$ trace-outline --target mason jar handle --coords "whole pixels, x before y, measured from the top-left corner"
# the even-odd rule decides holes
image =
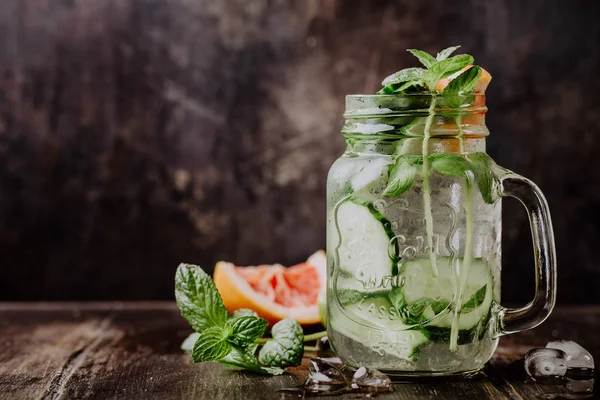
[[[532,235],[534,249],[536,290],[534,299],[527,305],[521,308],[508,308],[500,307],[499,318],[498,334],[503,335],[518,332],[536,327],[546,319],[554,308],[556,300],[556,288],[557,272],[554,236],[548,204],[541,190],[532,181],[513,173],[500,177],[502,197],[512,197],[520,201],[525,207],[528,213]]]

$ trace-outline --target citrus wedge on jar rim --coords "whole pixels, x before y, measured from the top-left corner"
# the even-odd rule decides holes
[[[221,261],[216,264],[213,279],[227,309],[230,313],[243,308],[252,309],[262,318],[273,324],[284,318],[293,318],[303,325],[309,325],[318,323],[322,321],[319,305],[319,298],[323,304],[325,290],[326,270],[326,257],[324,251],[318,251],[305,262],[294,266],[288,267],[278,264],[254,266],[237,266],[231,263]]]

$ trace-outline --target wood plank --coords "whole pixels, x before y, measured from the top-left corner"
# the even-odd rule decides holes
[[[32,309],[27,305],[10,305],[1,307],[0,322],[2,341],[12,339],[11,352],[2,352],[0,360],[0,399],[19,398],[162,398],[173,396],[184,398],[196,398],[201,395],[210,398],[239,398],[245,393],[263,393],[266,387],[269,396],[260,398],[278,398],[277,389],[293,386],[298,383],[293,374],[270,378],[231,372],[214,363],[193,364],[189,356],[179,349],[180,344],[191,330],[171,302],[167,307],[155,307],[143,305],[92,305],[79,308],[74,318],[67,307],[44,306],[40,309]],[[41,360],[52,360],[51,364],[40,365]],[[106,315],[100,319],[96,313],[103,310]],[[30,385],[31,380],[44,380],[36,385]],[[39,326],[36,322],[41,316],[45,322]],[[10,324],[17,328],[8,330]]]
[[[0,399],[114,398],[118,399],[209,398],[280,399],[283,395],[276,390],[300,384],[306,376],[306,365],[291,369],[292,373],[277,377],[264,377],[227,370],[215,363],[193,364],[189,356],[180,351],[179,346],[190,330],[172,302],[146,303],[0,304]],[[492,363],[479,375],[470,379],[441,379],[395,383],[393,393],[382,395],[380,399],[426,399],[442,397],[446,399],[486,398],[515,399],[564,393],[564,385],[537,385],[520,377],[511,376],[507,367],[532,347],[541,346],[554,337],[576,339],[597,356],[598,346],[595,336],[600,323],[600,307],[559,308],[544,325],[532,331],[503,338]],[[347,395],[335,399],[353,398]]]
[[[0,315],[0,389],[0,398],[42,398],[61,391],[68,379],[100,338],[118,333],[110,327],[109,312],[106,308],[85,315],[75,312],[64,313],[44,312],[38,313],[2,311]],[[42,319],[33,316],[45,314]]]

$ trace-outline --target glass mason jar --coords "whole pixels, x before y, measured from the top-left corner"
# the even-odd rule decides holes
[[[468,372],[481,369],[494,353],[499,336],[535,327],[545,320],[554,306],[556,293],[556,266],[553,234],[548,207],[543,195],[531,181],[496,165],[486,153],[485,97],[481,95],[453,96],[412,94],[408,95],[351,95],[346,98],[345,124],[342,131],[346,141],[346,151],[331,167],[327,182],[328,335],[335,353],[348,365],[373,367],[393,374],[442,375]],[[501,238],[501,197],[516,197],[528,210],[533,237],[536,269],[536,292],[533,301],[523,308],[511,309],[500,306]]]

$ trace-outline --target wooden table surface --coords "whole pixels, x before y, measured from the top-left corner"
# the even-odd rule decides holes
[[[107,398],[146,399],[204,398],[209,399],[270,399],[293,398],[277,390],[301,383],[306,376],[306,359],[303,367],[292,368],[289,374],[276,377],[266,377],[226,370],[216,363],[194,364],[189,356],[179,349],[181,342],[192,331],[180,316],[175,304],[170,302],[118,303],[0,303],[0,399],[103,399]],[[456,399],[584,398],[592,396],[570,397],[565,394],[565,384],[539,385],[510,373],[515,364],[510,365],[532,347],[544,347],[546,342],[555,339],[572,339],[584,346],[598,359],[600,355],[600,306],[558,308],[547,322],[536,329],[502,338],[495,356],[480,377],[467,380],[441,379],[419,383],[395,383],[393,393],[381,395],[379,399],[429,399],[433,398]],[[338,399],[363,397],[355,394],[334,397]]]

